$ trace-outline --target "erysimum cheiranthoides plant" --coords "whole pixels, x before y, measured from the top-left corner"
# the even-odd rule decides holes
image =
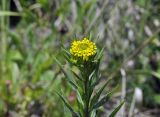
[[[98,91],[95,91],[95,87],[99,84],[100,80],[100,73],[99,68],[102,55],[104,49],[99,50],[94,42],[93,42],[89,39],[85,38],[81,40],[76,40],[71,43],[71,45],[70,50],[65,49],[62,45],[63,52],[66,59],[70,64],[70,67],[74,67],[73,66],[77,68],[79,72],[78,73],[74,72],[76,71],[70,70],[72,72],[69,73],[69,70],[66,71],[63,67],[63,65],[56,59],[57,62],[60,66],[68,82],[76,93],[76,103],[76,107],[71,106],[70,104],[64,96],[58,92],[58,94],[63,101],[66,108],[68,108],[71,113],[71,117],[97,117],[97,114],[99,107],[103,106],[111,97],[114,91],[114,89],[111,91],[106,93],[106,95],[102,96],[101,95],[103,91],[111,79],[108,79],[101,87]],[[113,112],[107,117],[114,117],[124,103],[124,101],[122,101],[118,107],[113,110]],[[74,74],[72,76],[70,73]]]

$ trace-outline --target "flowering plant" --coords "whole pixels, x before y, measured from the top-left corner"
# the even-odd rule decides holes
[[[75,66],[78,70],[80,72],[76,73],[75,71],[71,70],[72,74],[73,74],[74,78],[65,70],[58,60],[56,60],[60,66],[66,77],[69,83],[75,91],[76,92],[77,108],[72,107],[67,100],[62,94],[58,93],[58,94],[63,101],[66,107],[70,110],[72,117],[97,117],[97,114],[99,107],[103,106],[111,97],[114,91],[114,89],[101,98],[101,95],[103,91],[107,85],[111,80],[112,79],[108,79],[98,91],[95,91],[95,87],[99,84],[100,80],[100,73],[99,68],[102,55],[104,49],[103,48],[99,51],[95,43],[90,40],[86,38],[85,38],[81,40],[76,40],[72,42],[71,46],[69,51],[63,47],[62,48],[64,52],[64,55],[66,59],[70,64],[71,66]],[[115,109],[113,111],[109,116],[110,117],[114,117],[114,116],[118,111],[124,103],[124,101],[122,101],[119,106]]]

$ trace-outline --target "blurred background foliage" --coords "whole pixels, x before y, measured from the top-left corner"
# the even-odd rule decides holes
[[[122,86],[126,86],[125,91],[126,107],[126,116],[128,115],[127,111],[131,110],[134,94],[134,89],[138,87],[143,93],[143,103],[140,107],[136,105],[133,110],[138,109],[138,112],[143,113],[151,114],[149,117],[156,115],[160,106],[160,36],[159,32],[160,28],[160,0],[1,0],[0,3],[0,49],[0,98],[0,117],[28,117],[32,116],[41,117],[64,117],[64,110],[60,98],[54,93],[57,91],[63,90],[74,107],[74,102],[75,94],[68,85],[63,74],[55,61],[55,57],[60,60],[67,70],[68,65],[65,61],[61,49],[61,44],[64,44],[67,48],[70,46],[70,42],[76,38],[89,37],[89,36],[97,41],[97,46],[100,47],[105,46],[103,61],[101,65],[102,77],[102,82],[108,78],[114,76],[114,80],[111,87],[118,83]],[[117,92],[110,105],[114,105],[121,97],[123,90],[120,88]],[[123,69],[126,75],[126,82],[122,81],[123,74],[118,70]],[[111,108],[108,109],[107,104],[102,110],[102,115],[108,112]],[[138,114],[134,110],[131,114]]]

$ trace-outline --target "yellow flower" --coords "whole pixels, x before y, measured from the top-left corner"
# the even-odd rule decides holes
[[[86,38],[82,39],[84,40],[78,41],[73,41],[70,49],[70,53],[74,56],[80,58],[81,58],[85,61],[87,61],[89,58],[90,57],[96,54],[96,50],[97,50],[95,43],[92,42]]]

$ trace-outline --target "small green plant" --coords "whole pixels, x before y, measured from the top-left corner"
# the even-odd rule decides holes
[[[78,72],[76,72],[73,70],[71,70],[74,77],[73,77],[69,74],[69,70],[66,71],[63,67],[58,60],[56,60],[57,62],[60,66],[67,80],[72,87],[73,91],[74,89],[76,93],[76,106],[71,106],[71,105],[66,98],[62,94],[58,92],[58,94],[63,101],[66,108],[68,108],[71,113],[72,117],[97,117],[97,114],[99,107],[103,106],[111,97],[116,88],[106,94],[107,95],[101,96],[101,95],[103,91],[107,85],[111,80],[112,79],[108,79],[101,88],[97,91],[95,91],[95,87],[99,84],[100,80],[100,74],[99,67],[103,52],[103,49],[99,50],[94,42],[86,38],[85,38],[81,40],[76,40],[72,42],[71,46],[69,51],[63,47],[62,47],[66,60],[70,63],[71,67],[76,67]],[[110,117],[114,117],[115,115],[124,103],[124,101],[122,101],[118,107],[108,116]]]

